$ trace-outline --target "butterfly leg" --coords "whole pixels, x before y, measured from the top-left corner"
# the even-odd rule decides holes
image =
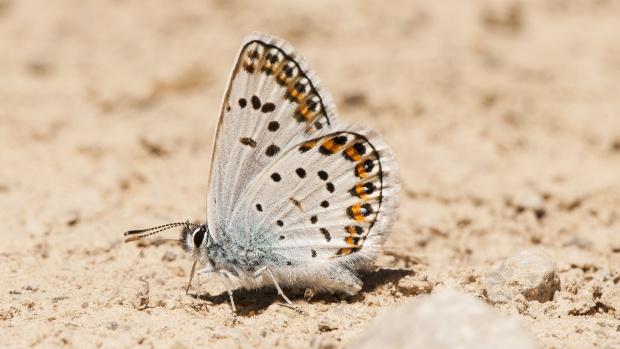
[[[303,314],[303,311],[297,305],[293,304],[291,300],[285,295],[278,283],[271,270],[265,267],[264,269],[258,271],[261,271],[259,272],[265,271],[267,272],[276,288],[278,293],[285,301],[287,305],[296,311],[301,314]]]
[[[225,288],[226,287],[228,295],[229,295],[231,308],[233,317],[233,323],[237,323],[237,314],[235,305],[234,301],[232,288],[230,282],[230,276],[228,271],[224,270],[220,270],[219,273],[222,277]]]
[[[262,274],[267,268],[268,267],[262,267],[259,269],[255,272],[254,271],[254,276],[256,279],[260,277]]]
[[[195,260],[192,266],[192,267],[191,271],[190,276],[186,290],[186,295],[188,295],[192,280],[194,275],[197,262],[197,260]],[[199,286],[199,282],[197,279],[197,283]]]
[[[195,283],[196,295],[199,299],[202,293],[200,279],[201,276],[205,276],[210,273],[214,271],[212,269],[210,266],[197,271],[196,272],[196,276]]]

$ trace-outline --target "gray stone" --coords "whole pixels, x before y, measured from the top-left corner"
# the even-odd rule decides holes
[[[491,303],[506,303],[512,300],[519,294],[523,295],[528,301],[534,301],[545,302],[553,299],[554,293],[560,289],[560,281],[557,271],[557,267],[553,259],[547,254],[541,251],[523,251],[506,259],[499,268],[488,273],[484,280],[485,295]]]
[[[396,349],[421,348],[446,349],[450,348],[459,349],[494,349],[498,348],[513,349],[530,349],[536,348],[535,341],[529,332],[525,330],[520,320],[510,317],[506,317],[487,304],[472,296],[459,293],[453,290],[445,289],[436,292],[430,295],[419,296],[412,301],[404,304],[384,314],[377,319],[366,329],[362,331],[357,341],[352,344],[350,348],[360,349],[381,348]]]

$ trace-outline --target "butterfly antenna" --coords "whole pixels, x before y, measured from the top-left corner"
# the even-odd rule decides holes
[[[198,227],[198,225],[187,222],[180,222],[170,223],[154,227],[134,230],[130,230],[124,233],[124,236],[131,236],[124,241],[127,242],[136,241],[141,239],[175,227],[181,226],[194,227]]]

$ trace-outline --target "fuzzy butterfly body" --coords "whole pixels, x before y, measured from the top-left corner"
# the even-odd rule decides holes
[[[376,133],[360,126],[341,126],[338,122],[335,107],[329,94],[320,87],[319,80],[302,58],[285,41],[260,33],[252,33],[244,39],[225,94],[215,138],[208,194],[207,225],[185,227],[181,241],[184,246],[204,268],[199,273],[217,272],[222,275],[229,289],[236,286],[251,288],[272,284],[281,292],[279,284],[343,292],[354,294],[360,290],[362,283],[357,274],[361,271],[370,268],[396,216],[399,189],[396,164],[388,148]]]

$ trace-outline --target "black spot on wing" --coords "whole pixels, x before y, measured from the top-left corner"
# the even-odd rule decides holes
[[[278,130],[280,126],[280,124],[276,121],[270,121],[268,125],[268,130],[272,132],[274,132]]]
[[[295,90],[300,93],[302,94],[306,92],[307,84],[301,81],[305,79],[301,79],[295,83],[294,86]]]
[[[363,143],[355,143],[353,146],[354,150],[360,155],[364,155],[366,152],[366,148]]]
[[[373,209],[370,203],[366,203],[361,206],[360,212],[363,216],[367,216],[373,213]]]
[[[331,193],[333,193],[335,189],[335,187],[333,183],[332,182],[328,182],[326,185],[326,189]]]
[[[294,68],[295,68],[294,64],[288,64],[283,68],[283,72],[286,76],[286,77],[290,78],[293,76]],[[294,62],[289,62],[292,63]]]
[[[289,200],[296,206],[301,209],[302,209],[302,206],[300,201],[292,197],[290,197]]]
[[[295,171],[297,175],[301,178],[305,178],[306,176],[306,171],[302,168],[297,168]]]
[[[272,157],[277,154],[280,150],[280,148],[274,144],[270,144],[272,145],[268,146],[265,152],[266,155],[270,157]]]
[[[274,182],[278,182],[282,179],[280,174],[276,172],[275,172],[271,174],[271,177]]]
[[[364,163],[364,170],[368,173],[372,171],[375,165],[374,164],[371,160],[366,160]]]
[[[329,242],[331,239],[331,235],[329,231],[325,228],[321,228],[320,231],[321,233],[324,237],[327,242]]]
[[[255,95],[251,98],[252,107],[256,110],[258,110],[261,106],[261,102],[259,98]]]
[[[263,113],[267,113],[271,112],[275,110],[275,104],[270,102],[267,103],[266,103],[262,106],[261,110]]]
[[[252,148],[255,148],[257,144],[256,143],[252,138],[248,137],[243,137],[239,140],[241,144],[248,146]]]
[[[340,135],[335,137],[331,140],[336,144],[339,145],[343,145],[347,143],[347,136],[344,135]]]
[[[372,194],[376,188],[375,184],[371,182],[368,182],[363,184],[364,190],[366,194]]]

